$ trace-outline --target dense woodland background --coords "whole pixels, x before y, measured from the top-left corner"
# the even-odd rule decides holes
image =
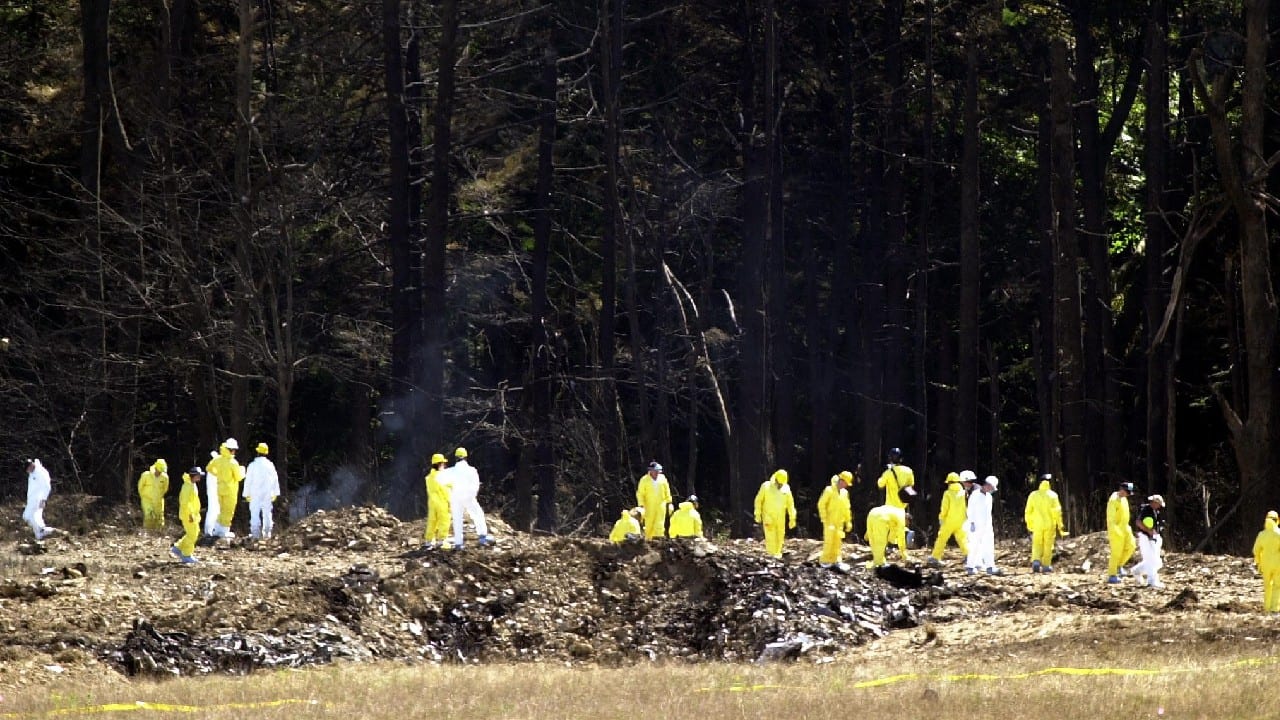
[[[25,491],[22,457],[43,457],[60,489],[131,500],[138,472],[160,455],[175,469],[205,460],[221,438],[270,442],[295,509],[354,499],[382,502],[405,516],[422,515],[424,458],[465,444],[486,483],[482,499],[520,527],[570,533],[616,517],[648,459],[662,460],[679,496],[696,490],[720,528],[747,533],[754,490],[776,466],[789,468],[800,507],[809,509],[832,473],[862,464],[854,510],[866,511],[888,447],[900,446],[929,498],[919,524],[929,526],[945,473],[964,468],[999,475],[1007,531],[1018,532],[1028,473],[1054,472],[1074,531],[1100,528],[1105,498],[1119,478],[1167,496],[1183,546],[1240,547],[1280,501],[1277,479],[1276,308],[1271,253],[1277,153],[1275,9],[1264,0],[995,2],[772,0],[142,0],[39,1],[0,7],[0,332],[12,341],[0,359],[2,485],[13,496]]]

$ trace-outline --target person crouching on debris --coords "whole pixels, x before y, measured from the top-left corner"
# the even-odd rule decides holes
[[[703,526],[701,517],[698,510],[698,499],[696,495],[690,495],[687,500],[682,502],[671,516],[669,524],[669,538],[703,538]]]
[[[649,465],[646,473],[639,478],[636,494],[637,505],[644,507],[644,535],[646,540],[664,536],[666,532],[665,526],[667,517],[672,509],[672,496],[668,481],[664,474],[662,465],[653,460]]]
[[[778,469],[760,487],[754,501],[754,521],[763,527],[765,549],[768,555],[776,559],[782,559],[786,528],[796,528],[796,512],[792,492],[788,486],[789,476],[785,469]]]
[[[966,573],[972,575],[983,570],[992,575],[1002,575],[1001,571],[995,565],[995,545],[992,512],[993,501],[992,494],[997,490],[999,482],[997,476],[986,476],[979,488],[970,494],[967,507],[967,524],[969,551],[966,563]]]
[[[1280,515],[1275,511],[1269,511],[1266,516],[1263,530],[1258,533],[1253,548],[1253,555],[1258,569],[1262,576],[1264,591],[1264,613],[1280,613],[1280,526]]]
[[[193,555],[195,546],[201,530],[200,523],[201,505],[197,483],[205,472],[197,466],[191,468],[182,475],[183,483],[179,493],[178,517],[184,529],[184,535],[170,549],[171,554],[185,564],[193,564],[198,561]]]
[[[22,517],[25,522],[30,526],[37,541],[43,540],[56,532],[54,528],[44,525],[44,510],[48,499],[51,493],[51,476],[39,459],[28,459],[26,463],[26,470],[28,474],[27,501]]]
[[[1134,575],[1141,582],[1145,581],[1148,586],[1154,588],[1164,588],[1158,577],[1159,571],[1163,566],[1162,555],[1163,542],[1162,535],[1164,527],[1163,511],[1165,506],[1163,497],[1157,494],[1148,497],[1148,501],[1139,508],[1135,525],[1137,529],[1137,545],[1141,560],[1134,568]]]
[[[1032,562],[1032,573],[1051,573],[1056,536],[1060,533],[1065,534],[1063,527],[1061,505],[1057,494],[1050,489],[1051,474],[1046,473],[1040,476],[1039,488],[1028,495],[1023,518],[1032,538],[1031,556]]]
[[[959,474],[952,472],[946,476],[946,489],[943,495],[939,515],[939,532],[928,565],[932,567],[941,567],[946,547],[949,540],[953,537],[962,554],[968,555],[967,533],[965,529],[967,512],[966,503],[966,492],[977,478],[972,471],[966,470]]]
[[[818,501],[818,513],[823,526],[823,546],[819,561],[820,565],[825,568],[830,568],[841,562],[843,539],[847,533],[852,531],[852,515],[848,490],[853,480],[853,474],[846,470],[832,476],[829,486],[825,488]]]
[[[164,516],[165,497],[169,487],[169,477],[167,473],[167,461],[162,458],[157,460],[140,475],[137,487],[143,516],[143,528],[149,530],[163,529],[165,523]]]
[[[1130,523],[1130,509],[1128,499],[1134,489],[1132,482],[1120,482],[1108,501],[1106,515],[1110,554],[1107,584],[1120,584],[1120,577],[1126,573],[1124,566],[1136,551],[1136,541]]]
[[[487,522],[477,498],[480,482],[477,470],[468,463],[468,453],[465,448],[459,447],[455,451],[456,462],[449,470],[448,480],[452,482],[453,487],[450,502],[453,525],[453,539],[450,549],[461,549],[464,545],[464,517],[469,517],[473,523],[480,546],[488,546],[494,544],[493,538],[489,535]]]
[[[886,549],[889,542],[895,543],[901,554],[904,565],[910,562],[907,539],[907,514],[903,508],[886,504],[874,508],[868,513],[865,537],[871,548],[872,560],[867,567],[875,568],[887,565]]]
[[[280,493],[278,473],[272,461],[267,457],[269,446],[263,441],[256,446],[257,457],[246,467],[243,487],[243,497],[249,504],[251,537],[256,539],[271,538],[273,530],[272,505]]]
[[[639,540],[643,538],[643,531],[639,519],[643,513],[643,509],[639,507],[623,509],[620,517],[615,523],[609,536],[611,542],[619,545],[629,540]]]
[[[424,536],[424,547],[434,548],[445,542],[449,536],[451,517],[450,495],[452,490],[449,480],[450,474],[443,472],[447,464],[445,456],[440,453],[434,453],[431,459],[431,469],[425,479],[428,508]]]

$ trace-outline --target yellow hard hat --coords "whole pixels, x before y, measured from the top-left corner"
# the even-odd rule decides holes
[[[434,465],[447,462],[447,460],[443,454],[439,453],[436,453],[431,456],[430,464],[434,466]]]
[[[960,475],[954,472],[950,472],[946,477],[945,482],[947,484],[951,484],[960,483],[961,481]]]
[[[852,484],[854,480],[854,475],[849,471],[846,470],[839,473],[838,477],[848,483]]]
[[[454,451],[455,458],[462,459],[468,457],[468,451],[463,447],[459,447]]]
[[[258,454],[265,455],[269,453],[269,446],[264,442],[260,442],[256,447],[256,451]]]
[[[774,472],[770,479],[779,483],[780,484],[785,484],[788,482],[789,478],[787,471],[783,469],[779,469]]]
[[[162,458],[157,459],[153,465],[154,470],[163,473],[167,472],[167,461]]]

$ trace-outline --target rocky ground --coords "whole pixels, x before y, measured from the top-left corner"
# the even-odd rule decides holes
[[[201,564],[184,567],[166,554],[174,535],[137,530],[136,512],[63,498],[48,520],[67,532],[40,545],[31,542],[16,504],[0,508],[0,688],[43,683],[60,676],[188,675],[370,659],[446,662],[554,662],[614,665],[656,660],[741,662],[790,658],[818,661],[852,651],[873,658],[910,651],[966,657],[995,647],[1006,653],[1048,642],[1061,646],[1119,640],[1199,643],[1272,642],[1280,635],[1280,620],[1259,614],[1260,583],[1249,559],[1168,553],[1164,590],[1103,583],[1107,540],[1099,534],[1064,539],[1054,575],[1031,575],[1025,567],[1027,540],[1001,542],[998,559],[1008,573],[1005,577],[964,576],[952,549],[947,570],[881,578],[865,570],[866,546],[849,545],[849,573],[819,568],[817,541],[791,539],[783,562],[765,558],[758,542],[690,543],[667,541],[613,546],[602,539],[531,536],[512,532],[497,520],[498,546],[449,552],[421,550],[422,521],[403,523],[379,508],[363,507],[314,515],[261,543],[239,540],[197,550]]]

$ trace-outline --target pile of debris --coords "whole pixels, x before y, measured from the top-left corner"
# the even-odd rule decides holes
[[[376,506],[363,506],[336,511],[319,510],[276,536],[281,549],[292,552],[334,549],[341,549],[359,552],[366,551],[391,543],[400,543],[407,537],[404,525],[393,515],[384,509]]]

